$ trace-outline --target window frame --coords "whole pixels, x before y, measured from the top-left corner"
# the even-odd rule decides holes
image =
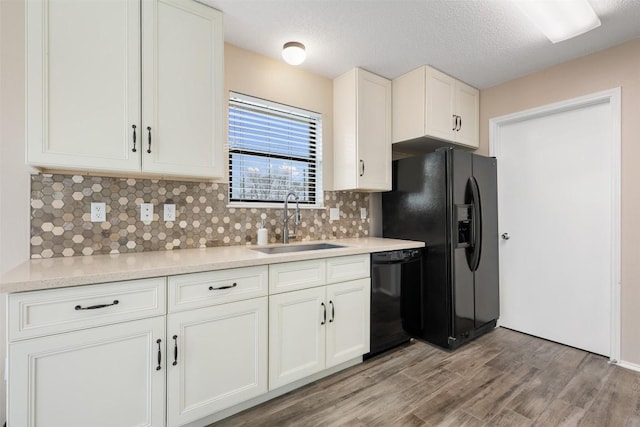
[[[227,193],[228,201],[227,207],[250,208],[282,208],[285,200],[236,199],[232,198],[233,181],[232,154],[249,155],[261,158],[284,160],[303,162],[314,166],[315,172],[314,191],[310,191],[312,200],[299,202],[299,208],[304,209],[316,209],[324,207],[324,198],[322,172],[322,114],[296,107],[236,92],[229,91],[227,114],[227,158],[228,174],[227,179],[228,189]],[[266,112],[270,110],[284,116],[296,116],[315,122],[315,144],[308,157],[264,152],[248,149],[232,149],[229,139],[231,125],[230,114],[232,102],[246,105]]]

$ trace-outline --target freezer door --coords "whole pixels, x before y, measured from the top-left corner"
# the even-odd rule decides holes
[[[473,155],[473,175],[477,184],[480,201],[480,222],[482,226],[480,244],[480,257],[478,266],[475,272],[475,324],[476,328],[499,317],[499,298],[498,241],[497,178],[496,159],[482,156]]]
[[[475,329],[474,290],[474,274],[469,265],[469,252],[473,250],[473,236],[471,232],[464,234],[465,227],[469,226],[473,221],[473,198],[468,183],[472,175],[473,155],[468,152],[457,150],[448,150],[449,191],[451,215],[450,228],[449,232],[451,241],[450,249],[452,253],[451,278],[451,299],[453,304],[452,317],[452,336],[458,338]]]

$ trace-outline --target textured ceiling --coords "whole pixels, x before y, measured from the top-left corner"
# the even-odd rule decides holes
[[[528,20],[511,0],[199,0],[225,12],[225,40],[233,45],[278,59],[282,45],[288,41],[300,41],[307,46],[307,60],[299,67],[332,78],[356,66],[389,78],[394,78],[423,64],[429,64],[478,88],[487,88],[559,63],[640,37],[640,0],[589,0],[603,23],[601,27],[576,38],[553,45]]]

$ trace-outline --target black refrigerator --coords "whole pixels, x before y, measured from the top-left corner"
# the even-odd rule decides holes
[[[451,350],[494,328],[499,315],[498,228],[496,159],[473,154],[469,152],[447,148],[424,155],[393,161],[393,189],[382,195],[383,237],[425,241],[423,281],[419,305],[420,313],[412,313],[406,318],[415,319],[404,328],[414,336]]]

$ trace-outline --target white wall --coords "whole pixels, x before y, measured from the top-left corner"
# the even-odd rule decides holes
[[[24,72],[24,0],[0,0],[0,275],[29,258],[30,195],[29,170],[24,163]],[[6,352],[4,345],[6,321],[2,321],[0,332],[0,359],[3,372]],[[6,416],[6,399],[4,383],[0,391],[0,424],[4,423]],[[4,296],[0,296],[0,319],[6,319]]]

